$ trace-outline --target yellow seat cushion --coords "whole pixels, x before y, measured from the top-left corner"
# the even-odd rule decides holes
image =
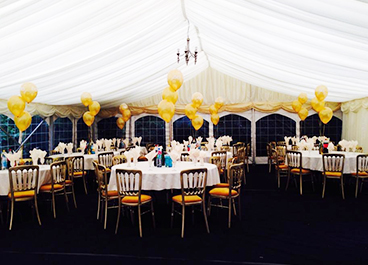
[[[77,171],[76,173],[75,171],[73,175],[75,176],[79,176],[86,175],[86,171]]]
[[[26,191],[18,191],[14,192],[14,198],[18,198],[33,197],[35,194],[34,190],[30,190]],[[10,194],[9,192],[8,197],[11,198],[11,193]]]
[[[186,195],[188,196],[184,196],[184,202],[187,203],[196,202],[200,202],[202,201],[201,197],[200,197],[197,195]],[[180,203],[182,202],[182,196],[181,194],[179,195],[173,196],[172,199],[174,201]]]
[[[229,188],[214,188],[208,193],[212,195],[229,196]],[[238,192],[234,190],[231,190],[231,196],[234,196],[238,194]]]
[[[52,184],[44,184],[46,185],[42,185],[40,188],[40,191],[50,191],[52,188]],[[63,188],[63,185],[59,184],[54,184],[54,190],[58,190]]]
[[[109,197],[114,196],[118,196],[118,191],[116,190],[108,190],[108,195]],[[102,196],[105,196],[106,192],[105,194],[105,191],[102,191]]]
[[[106,172],[109,173],[111,172],[111,169],[110,168],[106,168]]]
[[[282,164],[278,165],[280,166],[275,165],[276,170],[277,168],[282,169],[288,169],[288,165]]]
[[[68,184],[72,184],[72,181],[70,180],[65,180],[65,183]]]
[[[361,176],[368,176],[368,173],[366,172],[359,172],[358,175]],[[355,176],[356,176],[356,172],[355,172],[353,173],[351,174]]]
[[[214,186],[220,188],[223,187],[229,187],[229,183],[219,183]]]
[[[332,172],[326,171],[325,174],[326,176],[339,177],[341,176],[341,172]]]
[[[121,203],[138,203],[138,196],[126,196],[124,197],[123,197],[121,201],[123,202]],[[151,200],[152,198],[151,196],[143,194],[141,194],[141,202],[143,202]]]
[[[300,171],[300,169],[299,168],[295,168],[290,171],[292,173],[299,173]],[[302,174],[305,174],[310,173],[310,170],[302,169]]]

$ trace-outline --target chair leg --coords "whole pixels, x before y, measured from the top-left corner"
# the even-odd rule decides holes
[[[11,211],[10,217],[9,230],[13,229],[12,228],[13,217],[14,211],[14,202],[12,199],[11,204],[10,213]]]
[[[155,221],[155,216],[154,212],[153,201],[151,201],[151,212],[152,216],[153,228],[156,228]]]
[[[341,185],[341,190],[343,199],[345,199],[344,190],[344,185],[343,176],[340,177]]]
[[[231,198],[229,198],[228,217],[228,228],[231,228],[231,221],[232,207]]]
[[[302,175],[300,175],[300,195],[302,195],[302,186],[303,180]]]
[[[211,212],[211,197],[209,194],[208,199],[208,216],[210,216]]]
[[[247,158],[247,171],[249,174],[249,163]]]
[[[278,188],[280,188],[280,174],[279,170],[275,171],[277,172],[277,176]]]
[[[140,237],[142,237],[142,231],[141,216],[141,205],[138,205],[138,217],[139,229]]]
[[[84,186],[85,194],[87,195],[88,194],[86,182],[85,176],[83,173],[82,177]]]
[[[52,193],[52,203],[53,215],[55,219],[56,217],[56,210],[55,195],[53,191]]]
[[[207,233],[210,233],[208,222],[207,217],[206,211],[205,204],[204,200],[202,200],[202,210],[204,217],[205,222],[207,231]]]
[[[98,201],[97,216],[97,221],[99,219],[100,213],[101,198],[101,196],[99,192],[98,193]]]
[[[323,185],[322,198],[324,198],[325,194],[326,180],[326,176],[324,175]]]
[[[75,208],[77,208],[76,195],[75,197],[74,183],[73,183],[71,187],[72,187],[72,194]]]
[[[241,219],[241,199],[239,195],[238,197],[238,215],[240,221]]]
[[[234,215],[235,215],[236,217],[237,213],[235,205],[235,200],[233,199],[231,199],[233,206]]]
[[[358,195],[359,181],[359,177],[356,177],[356,184],[355,193],[355,197],[356,199]]]
[[[119,223],[120,221],[121,207],[120,203],[119,201],[118,210],[117,218],[116,225],[115,234],[117,234],[118,230]]]
[[[108,204],[108,200],[106,197],[105,201],[104,210],[104,229],[106,229],[107,225],[107,216]]]
[[[68,202],[69,204],[69,202],[66,192],[65,187],[64,189],[64,195],[66,203],[66,207],[68,212],[70,211],[69,206]]]
[[[35,208],[35,209],[39,225],[41,226],[41,222],[39,213],[38,206],[37,197],[35,197],[35,202],[34,200]]]
[[[185,205],[182,205],[182,225],[181,238],[184,238],[184,233],[185,219]]]
[[[174,214],[174,208],[175,206],[173,201],[172,203],[171,218],[171,228],[173,228]]]
[[[290,179],[290,175],[291,175],[289,171],[288,173],[288,177],[286,186],[285,190],[286,192],[289,186]]]

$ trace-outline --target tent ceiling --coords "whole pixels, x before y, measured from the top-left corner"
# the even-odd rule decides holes
[[[160,93],[167,86],[166,77],[170,69],[178,68],[184,73],[184,80],[190,80],[209,67],[250,84],[295,96],[305,91],[311,99],[316,86],[323,84],[329,88],[328,100],[341,102],[368,96],[368,5],[365,1],[343,0],[306,1],[280,0],[267,1],[205,0],[161,1],[153,0],[135,1],[102,0],[58,1],[21,0],[17,1],[4,1],[0,3],[0,98],[6,99],[18,92],[21,84],[28,81],[35,83],[40,91],[35,101],[55,105],[67,105],[80,104],[80,94],[85,91],[90,92],[95,100],[99,101],[103,107],[117,106],[123,102],[135,102]],[[198,64],[186,66],[183,60],[177,65],[176,58],[177,48],[184,50],[188,27],[187,18],[190,22],[189,33],[192,51],[197,46],[199,50]]]

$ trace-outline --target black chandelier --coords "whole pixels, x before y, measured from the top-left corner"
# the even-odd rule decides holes
[[[194,62],[196,65],[197,59],[197,53],[198,55],[197,47],[195,47],[195,49],[194,53],[191,52],[189,48],[190,39],[189,36],[189,21],[188,19],[188,23],[187,40],[187,44],[185,48],[184,54],[180,54],[180,49],[178,49],[177,54],[177,62],[179,63],[181,55],[185,57],[186,65],[188,65],[190,58],[194,58]]]

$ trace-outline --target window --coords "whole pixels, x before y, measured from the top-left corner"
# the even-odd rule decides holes
[[[324,135],[327,137],[336,144],[341,140],[342,128],[342,121],[338,118],[334,116],[332,118],[325,126],[321,121],[317,113],[306,118],[304,122],[302,121],[300,122],[301,136],[303,135],[307,135],[309,137],[318,136],[323,135],[323,127],[324,129]]]
[[[191,120],[186,116],[182,116],[184,117],[180,118],[173,123],[173,130],[174,136],[173,136],[176,141],[183,142],[183,139],[187,141],[189,136],[196,138],[200,136],[202,137],[204,142],[209,136],[209,122],[205,120],[204,121],[202,126],[197,132],[192,125]]]
[[[126,126],[121,130],[117,125],[116,123],[117,117],[112,117],[110,118],[104,119],[99,122],[98,123],[98,137],[99,139],[103,138],[107,139],[120,138],[125,138]]]
[[[0,125],[2,129],[0,132],[1,141],[0,152],[4,149],[8,153],[9,149],[14,150],[19,146],[18,142],[19,138],[19,131],[14,122],[12,119],[5,115],[0,114]],[[3,132],[6,131],[7,133]]]
[[[158,117],[154,116],[145,116],[135,121],[135,137],[142,137],[141,145],[143,146],[147,144],[148,143],[153,143],[161,145],[165,148],[166,147],[165,136],[165,121],[162,119]]]
[[[296,122],[288,117],[277,114],[272,114],[262,118],[256,122],[256,149],[257,147],[256,154],[258,156],[267,156],[266,146],[268,142],[273,141],[283,141],[285,136],[296,136]]]
[[[29,157],[29,151],[34,149],[35,148],[36,148],[47,151],[49,150],[49,125],[39,116],[33,116],[32,118],[32,122],[29,128],[24,132],[23,133],[23,139],[24,141],[29,134],[42,122],[43,122],[38,128],[32,135],[25,144],[23,148],[23,154],[25,157]]]
[[[87,141],[89,140],[88,135],[88,126],[84,123],[83,118],[80,118],[77,123],[77,144],[79,148],[80,141],[84,140]]]
[[[68,143],[72,142],[73,129],[73,125],[71,120],[68,118],[58,118],[54,123],[54,140],[53,147],[55,147],[61,142]]]
[[[219,123],[213,127],[214,129],[214,137],[217,138],[221,136],[227,135],[232,136],[233,140],[230,144],[234,144],[238,142],[250,143],[251,139],[251,121],[241,116],[234,114],[230,114],[220,118]]]

